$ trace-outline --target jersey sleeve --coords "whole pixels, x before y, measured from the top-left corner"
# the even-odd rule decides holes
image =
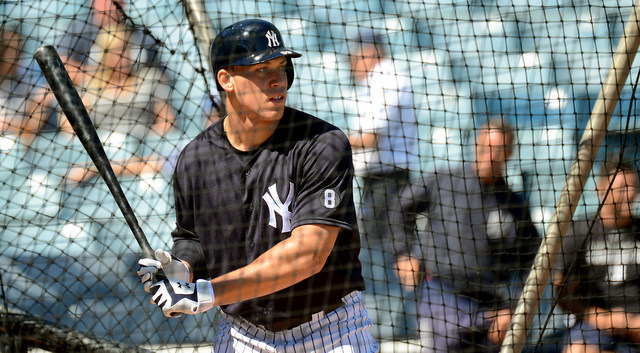
[[[355,212],[353,202],[353,164],[351,154],[351,148],[345,135],[341,131],[336,129],[323,134],[317,137],[309,148],[301,165],[300,177],[297,187],[298,191],[292,216],[292,227],[308,224],[321,224],[337,226],[342,228],[355,229]]]
[[[187,190],[189,172],[186,170],[184,158],[184,153],[180,153],[173,176],[173,183],[175,203],[176,219],[175,227],[171,234],[174,242],[172,250],[172,254],[189,263],[194,271],[196,278],[207,278],[206,264],[203,252],[198,235],[195,230],[195,219],[193,207],[189,206],[193,204],[189,199],[189,194]]]

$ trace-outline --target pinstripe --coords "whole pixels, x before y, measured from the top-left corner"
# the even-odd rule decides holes
[[[261,353],[265,352],[290,353],[372,353],[378,352],[378,345],[370,333],[371,321],[368,316],[360,291],[354,291],[343,298],[345,305],[326,315],[321,312],[313,315],[312,320],[290,330],[278,332],[272,332],[252,324],[244,319],[223,314],[216,339],[213,348],[214,353]]]

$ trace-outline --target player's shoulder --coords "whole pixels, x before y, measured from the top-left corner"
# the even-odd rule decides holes
[[[339,130],[337,127],[327,121],[320,118],[316,116],[298,109],[290,107],[286,107],[284,113],[285,120],[287,120],[292,124],[292,126],[300,128],[309,127],[316,129],[328,131]]]
[[[348,140],[345,133],[340,129],[327,121],[313,115],[294,108],[287,107],[285,110],[286,119],[291,128],[295,130],[296,136],[316,140],[318,142],[348,144]]]
[[[201,132],[189,142],[185,146],[180,152],[177,163],[178,166],[183,165],[187,163],[209,158],[210,158],[216,154],[211,153],[212,148],[215,148],[221,144],[216,141],[220,141],[219,135],[221,134],[222,128],[222,119],[214,123]]]

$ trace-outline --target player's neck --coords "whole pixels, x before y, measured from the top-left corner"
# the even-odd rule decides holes
[[[245,116],[231,113],[223,120],[223,128],[228,140],[233,147],[241,151],[250,151],[256,148],[266,141],[273,133],[278,125],[278,121],[268,121],[266,122],[259,119],[251,119]]]
[[[633,218],[630,214],[626,215],[616,212],[615,207],[608,207],[606,206],[601,209],[600,213],[600,217],[605,228],[610,229],[614,229],[625,228],[630,226],[633,220]]]

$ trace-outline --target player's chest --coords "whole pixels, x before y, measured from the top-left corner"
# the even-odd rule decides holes
[[[606,282],[612,285],[619,284],[632,280],[637,280],[640,273],[640,239],[631,234],[625,233],[610,234],[602,235],[588,241],[583,249],[583,258],[585,263],[593,268],[596,276],[600,277]]]
[[[215,208],[240,209],[254,213],[264,207],[274,209],[279,213],[290,210],[294,201],[297,187],[300,183],[302,172],[300,159],[292,153],[288,155],[271,152],[262,152],[252,156],[239,156],[232,154],[219,158],[203,167],[200,175],[195,179],[194,196],[202,203]]]

